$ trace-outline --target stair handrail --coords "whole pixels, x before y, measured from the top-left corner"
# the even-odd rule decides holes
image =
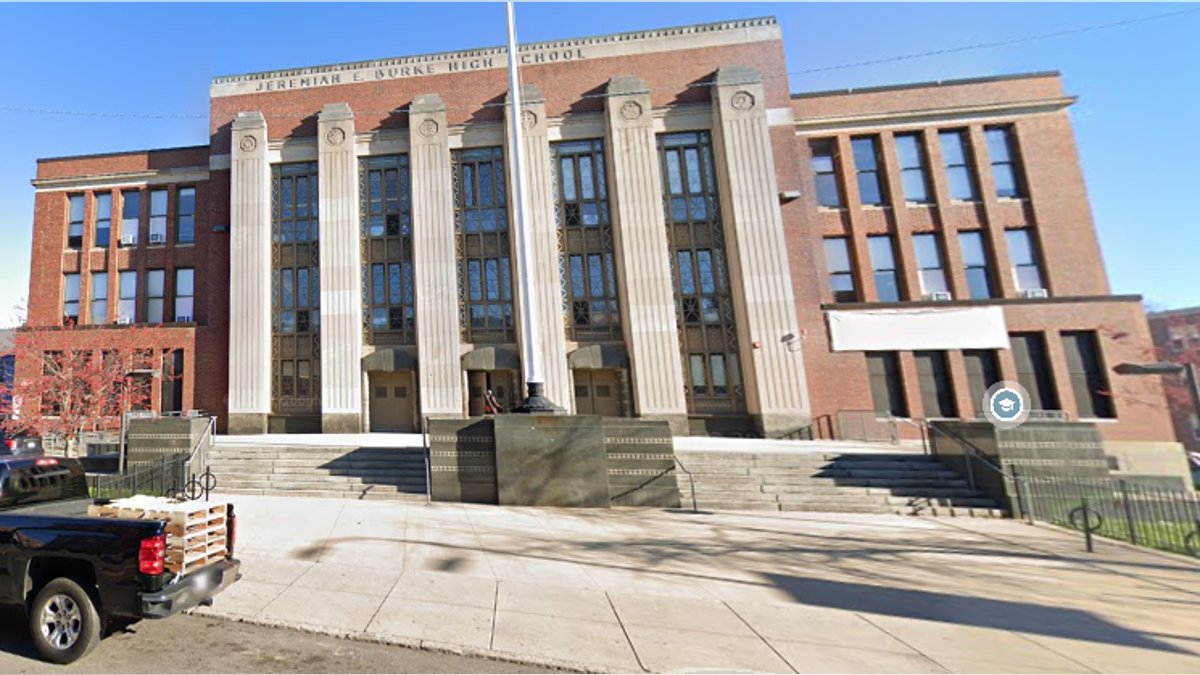
[[[693,475],[681,461],[678,454],[673,452],[674,461],[676,465],[680,469],[688,476],[689,482],[693,514],[698,512]]]
[[[430,505],[431,501],[431,450],[427,439],[429,418],[428,416],[423,416],[422,421],[423,457],[425,466],[426,490],[426,506]]]
[[[979,459],[985,467],[1019,485],[1017,477],[992,460],[986,453],[973,443],[956,432],[930,424],[926,424],[931,432],[939,433],[956,443],[964,452],[966,472],[969,486],[972,490],[976,490],[976,484],[972,459]]]
[[[216,484],[215,478],[211,481],[206,478],[193,477],[192,470],[194,463],[199,459],[200,468],[199,475],[203,476],[208,473],[208,450],[213,444],[213,431],[215,427],[216,417],[210,416],[204,429],[189,453],[188,457],[184,462],[184,476],[185,492],[193,480],[196,480],[206,500],[210,491]]]

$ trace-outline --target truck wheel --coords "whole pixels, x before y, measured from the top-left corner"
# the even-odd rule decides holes
[[[92,598],[80,585],[70,578],[59,577],[46,584],[36,596],[29,610],[31,638],[37,650],[45,660],[60,664],[66,664],[76,661],[90,652],[99,642],[102,628],[100,618]]]

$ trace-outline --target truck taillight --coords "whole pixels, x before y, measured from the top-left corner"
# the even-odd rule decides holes
[[[158,575],[164,573],[166,541],[165,534],[161,534],[141,540],[139,554],[139,572],[148,575]]]
[[[35,466],[58,466],[58,458],[42,458],[35,461]]]

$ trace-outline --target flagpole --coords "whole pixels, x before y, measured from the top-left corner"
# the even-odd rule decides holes
[[[521,309],[523,342],[523,362],[526,374],[527,398],[512,411],[518,413],[552,413],[561,411],[545,396],[543,369],[540,352],[537,348],[540,332],[532,272],[534,257],[532,242],[527,229],[528,198],[525,180],[525,155],[521,95],[518,71],[518,59],[513,2],[506,2],[508,35],[509,99],[512,107],[509,117],[511,127],[512,155],[515,177],[514,187],[516,196],[515,231],[522,258],[522,264],[518,266],[519,297],[524,298],[525,304]]]

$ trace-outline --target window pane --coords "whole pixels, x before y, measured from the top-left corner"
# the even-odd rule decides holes
[[[924,203],[929,201],[928,193],[924,174],[921,169],[909,169],[902,172],[901,176],[902,180],[902,184],[906,202]]]
[[[96,194],[96,221],[110,221],[112,216],[112,197],[111,193]]]
[[[936,235],[930,234],[919,234],[912,237],[916,254],[918,265],[921,269],[936,268],[941,267],[941,260],[940,251],[937,244]]]
[[[108,296],[108,273],[94,273],[92,276],[92,293],[94,299],[106,299]]]
[[[64,299],[68,301],[78,301],[80,298],[80,285],[81,275],[77,274],[69,274],[65,276]]]
[[[893,250],[890,236],[871,236],[867,238],[872,264],[874,270],[891,270],[895,268]]]
[[[147,291],[148,297],[163,297],[164,289],[165,274],[164,270],[149,270],[147,274]]]
[[[842,238],[828,238],[824,240],[824,245],[827,265],[830,272],[847,272],[851,271],[851,267],[846,239]]]
[[[193,280],[194,282],[194,270],[190,269],[180,269],[176,271],[176,296],[189,296],[194,295]]]
[[[939,134],[939,138],[943,159],[947,166],[956,165],[963,165],[967,164],[963,139],[963,132],[955,131],[948,131]]]
[[[831,173],[827,174],[818,174],[815,179],[815,185],[817,193],[818,205],[823,207],[832,208],[837,208],[841,207],[841,198],[836,176]]]
[[[1017,186],[1015,174],[1011,164],[998,164],[993,166],[993,175],[996,186],[997,196],[1014,198],[1020,196]]]
[[[1017,266],[1034,264],[1035,260],[1033,255],[1029,231],[1024,229],[1020,230],[1010,230],[1006,231],[1006,236],[1009,249],[1009,254],[1013,265]]]
[[[985,132],[989,158],[993,163],[1011,161],[1008,128],[989,128]]]
[[[190,215],[195,213],[195,188],[184,188],[179,190],[178,195],[179,200],[178,213]]]
[[[959,166],[947,168],[947,175],[949,182],[952,199],[967,201],[975,200],[977,198],[975,193],[974,184],[971,178],[968,168],[964,166]]]
[[[976,267],[966,269],[966,274],[970,296],[971,299],[987,299],[992,297],[989,280],[986,269]]]
[[[852,147],[856,171],[873,171],[877,168],[875,146],[874,138],[858,138],[852,139]]]
[[[167,209],[167,192],[164,190],[155,190],[151,192],[151,216],[165,216]]]
[[[707,391],[704,360],[703,355],[691,354],[689,358],[692,387],[694,392],[703,394]]]
[[[69,200],[69,218],[70,222],[82,222],[84,218],[84,208],[85,204],[83,195],[72,195]]]
[[[1038,267],[1033,265],[1016,266],[1016,278],[1017,290],[1044,289],[1044,287]]]
[[[131,299],[136,297],[136,283],[137,271],[122,271],[119,278],[120,294],[120,299]]]
[[[920,151],[918,135],[897,135],[895,138],[897,156],[899,163],[901,169],[921,168],[922,164],[922,155]]]
[[[875,172],[858,173],[858,184],[862,203],[865,205],[871,205],[878,206],[884,203],[878,176]]]
[[[146,320],[151,323],[163,323],[163,300],[159,298],[157,299],[149,299],[147,303],[147,315]]]
[[[688,251],[678,251],[677,256],[678,273],[680,280],[680,290],[682,294],[688,295],[696,293],[696,287],[692,262],[692,254]]]
[[[897,275],[894,271],[887,271],[883,272],[876,272],[874,276],[875,280],[877,296],[880,302],[899,302],[900,298]]]
[[[983,244],[982,233],[975,231],[970,232],[961,232],[959,236],[964,264],[969,267],[982,266],[986,266],[986,257]]]

